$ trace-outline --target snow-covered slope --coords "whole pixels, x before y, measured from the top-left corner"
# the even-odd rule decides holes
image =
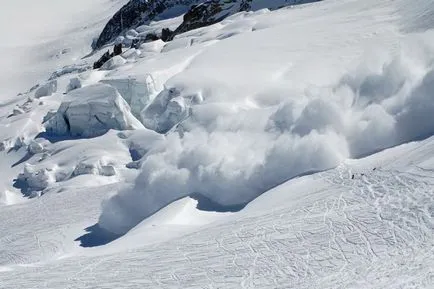
[[[170,213],[163,210],[161,215],[142,224],[122,238],[100,248],[83,250],[73,255],[62,255],[71,242],[61,239],[73,230],[80,218],[91,218],[96,208],[91,205],[101,192],[115,187],[96,188],[90,195],[80,191],[65,197],[70,215],[66,218],[59,216],[60,197],[50,195],[20,212],[38,211],[37,217],[31,214],[32,224],[26,226],[26,220],[16,220],[13,227],[24,226],[37,232],[36,237],[50,234],[50,238],[46,237],[29,253],[29,244],[18,245],[16,239],[24,239],[26,233],[21,229],[14,237],[4,238],[2,242],[8,249],[4,259],[9,263],[2,267],[2,288],[111,288],[115,287],[132,288],[328,288],[430,288],[432,284],[433,252],[433,208],[432,179],[434,139],[424,141],[401,146],[361,160],[344,162],[337,169],[293,180],[266,193],[239,213],[231,216],[215,216],[214,223],[198,228],[194,221],[182,222],[189,218],[205,218],[188,207],[189,200],[168,207]],[[60,255],[48,262],[15,266],[10,263],[25,263],[30,261],[21,255],[51,254],[55,250]],[[191,233],[180,237],[180,231]],[[6,232],[10,233],[11,227],[6,226]],[[29,231],[27,239],[33,238]],[[178,222],[171,221],[174,215]]]
[[[329,0],[270,11],[266,9],[236,13],[215,24],[176,35],[172,41],[155,40],[124,51],[96,70],[91,66],[105,51],[91,51],[90,45],[110,17],[126,2],[99,1],[78,3],[68,11],[50,5],[58,1],[44,0],[38,8],[43,16],[61,25],[47,24],[53,37],[44,34],[47,28],[36,25],[23,50],[11,48],[15,53],[0,59],[12,71],[10,85],[4,80],[0,109],[0,288],[429,288],[433,285],[434,251],[433,135],[434,47],[433,3],[429,0],[407,0],[383,1]],[[58,58],[31,58],[35,73],[30,76],[14,65],[39,47],[42,42],[57,50],[66,45],[71,50]],[[144,24],[133,33],[143,33],[181,25],[182,16]],[[8,91],[18,89],[23,93],[16,97]],[[0,45],[1,52],[9,49],[5,43]],[[8,30],[2,36],[16,35]]]
[[[94,48],[100,48],[116,38],[129,29],[133,29],[142,24],[148,24],[152,21],[160,21],[166,19],[175,18],[184,14],[182,23],[174,28],[174,32],[170,34],[168,38],[172,38],[176,35],[194,29],[210,25],[220,21],[229,16],[242,11],[254,11],[265,8],[272,9],[280,8],[286,6],[321,1],[319,0],[233,0],[229,1],[225,0],[168,0],[164,1],[156,0],[131,0],[121,8],[109,21],[94,44]],[[148,33],[142,33],[143,37]],[[135,36],[127,33],[127,36]],[[163,27],[166,28],[172,29],[172,27]],[[161,30],[157,32],[161,34]]]
[[[72,64],[91,51],[92,38],[96,38],[107,20],[108,16],[114,13],[127,1],[98,0],[90,1],[83,0],[73,1],[62,1],[42,0],[37,2],[26,0],[19,0],[3,4],[0,13],[0,31],[2,39],[0,46],[2,74],[0,81],[0,88],[1,100],[15,97],[17,93],[23,93],[37,83],[46,79],[54,70],[63,66]]]

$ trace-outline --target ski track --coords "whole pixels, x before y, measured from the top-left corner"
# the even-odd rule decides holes
[[[187,227],[183,235],[148,244],[136,244],[128,248],[129,233],[109,245],[95,249],[79,248],[79,242],[74,240],[85,234],[84,228],[94,225],[101,213],[101,201],[111,194],[124,189],[126,181],[121,178],[115,184],[87,187],[77,181],[77,187],[60,184],[48,189],[43,196],[20,202],[10,201],[5,193],[5,206],[0,206],[0,283],[0,289],[29,288],[432,288],[434,281],[434,162],[431,155],[434,150],[434,137],[381,152],[360,160],[347,160],[335,169],[306,176],[302,191],[291,181],[266,192],[242,210],[223,220],[198,227]],[[340,12],[338,1],[331,0],[304,6],[318,7],[322,12],[295,7],[286,9],[300,9],[300,14],[293,14],[295,24],[286,26],[296,31],[313,21],[310,33],[325,38],[318,42],[313,36],[309,46],[295,42],[288,48],[293,50],[294,56],[272,75],[271,81],[276,83],[292,78],[311,56],[314,62],[319,50],[327,58],[329,49],[342,46],[341,62],[352,61],[374,42],[380,41],[392,51],[399,51],[398,31],[386,23],[405,22],[405,18],[416,19],[410,29],[418,31],[422,27],[434,27],[422,9],[416,9],[422,0],[413,5],[416,15],[400,15],[388,1],[380,2],[373,10],[371,1],[353,7],[354,0],[343,2],[346,13]],[[224,50],[227,41],[221,41],[237,34],[244,34],[244,41],[249,41],[248,32],[260,33],[274,24],[259,20],[270,15],[257,16],[257,24],[246,25],[246,31],[230,30],[231,21],[224,22],[229,28],[214,31],[208,28],[185,34],[186,47],[182,46],[184,39],[177,39],[153,54],[149,51],[149,57],[108,72],[92,72],[86,81],[91,82],[100,78],[124,79],[126,75],[138,76],[151,72],[161,90],[183,80],[182,75],[190,73],[194,76],[195,67],[214,56],[218,48]],[[26,101],[24,95],[0,104],[5,131],[13,131],[14,123],[6,119],[10,114],[10,108]],[[32,119],[37,119],[42,110],[48,110],[49,106],[37,109],[35,103],[27,121],[22,123],[22,131],[34,132]],[[67,78],[62,79],[61,73],[79,74],[80,65],[76,71],[60,70],[58,79],[64,89]],[[338,30],[333,33],[323,35],[323,25],[330,25]],[[277,24],[286,15],[282,9],[273,15]],[[371,8],[370,20],[360,16]],[[42,67],[35,75],[46,74],[48,68]],[[353,25],[351,31],[337,29],[346,25]],[[169,58],[174,60],[160,65],[156,62]],[[157,233],[166,233],[164,228],[157,228]],[[152,239],[153,228],[146,227]],[[284,193],[283,201],[275,193]],[[61,62],[71,63],[67,58]],[[231,41],[241,41],[234,37]],[[267,35],[263,32],[264,42]]]
[[[334,288],[339,287],[414,288],[429,287],[434,280],[432,269],[433,262],[434,230],[433,211],[434,195],[432,191],[434,180],[430,175],[418,175],[381,168],[363,173],[355,173],[353,168],[343,164],[336,169],[311,176],[325,183],[320,193],[328,197],[309,202],[296,208],[290,207],[282,208],[254,216],[242,216],[229,222],[209,227],[195,233],[168,242],[110,255],[91,257],[74,257],[33,266],[19,267],[12,271],[0,270],[0,288],[64,288],[65,284],[70,284],[68,288],[289,288]],[[9,250],[1,259],[6,267],[29,260]],[[46,242],[41,252],[62,250],[60,243]],[[0,243],[0,248],[10,248],[14,238],[20,238],[19,233],[13,237],[9,234]],[[35,233],[35,242],[40,243]],[[27,278],[20,278],[23,273]]]

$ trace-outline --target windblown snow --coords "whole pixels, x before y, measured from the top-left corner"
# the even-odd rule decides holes
[[[181,24],[182,16],[164,17],[126,32],[114,41],[125,48],[97,69],[91,67],[112,45],[91,52],[91,45],[109,19],[126,1],[96,0],[74,2],[43,0],[37,5],[39,21],[30,26],[17,21],[14,28],[1,22],[0,64],[4,67],[0,77],[0,288],[431,288],[434,283],[434,174],[434,20],[434,4],[429,1],[330,0],[291,6],[279,0],[269,2],[274,10],[265,9],[267,1],[252,1],[253,11],[236,13],[213,25],[185,32],[165,43],[162,39],[143,43],[136,47],[125,47],[125,40]],[[34,1],[19,0],[1,10],[0,16],[21,14],[21,5],[35,5]]]

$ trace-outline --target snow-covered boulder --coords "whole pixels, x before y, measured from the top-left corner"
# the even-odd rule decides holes
[[[101,69],[106,70],[112,70],[117,68],[123,65],[127,62],[122,56],[118,55],[117,55],[105,62],[101,68]]]
[[[114,166],[110,165],[104,165],[106,166],[101,166],[99,169],[99,174],[103,176],[115,176],[116,174],[116,170]]]
[[[15,107],[13,110],[12,115],[14,116],[24,114],[25,112],[22,108],[18,107]]]
[[[135,29],[139,34],[142,33],[147,32],[149,30],[149,26],[147,25],[142,25],[140,26],[139,26]]]
[[[95,161],[94,159],[90,158],[79,162],[74,169],[72,173],[73,178],[74,177],[82,175],[88,175],[111,176],[115,176],[116,174],[116,170],[114,166],[110,164],[105,164],[105,162],[101,160]]]
[[[53,93],[57,92],[57,82],[56,80],[52,80],[42,85],[36,90],[34,96],[36,97],[34,98],[39,98],[52,95]]]
[[[67,92],[77,89],[82,87],[82,82],[80,78],[76,77],[72,78],[71,78],[66,90],[67,90]]]
[[[182,97],[180,91],[175,88],[166,89],[156,96],[152,103],[141,112],[142,121],[146,128],[153,130],[160,133],[166,133],[177,124],[186,118],[187,118],[190,112],[190,100]]]
[[[126,35],[127,37],[131,37],[134,38],[138,36],[139,34],[136,30],[132,29],[128,30],[130,31],[127,31]]]
[[[43,139],[35,139],[30,142],[28,146],[28,152],[32,154],[34,154],[43,153],[45,150],[45,146],[49,143],[47,140]]]
[[[158,40],[141,44],[140,48],[140,52],[141,50],[143,56],[148,56],[153,54],[160,53],[163,49],[165,47],[166,43],[160,39],[161,40]]]
[[[142,128],[142,124],[132,115],[129,106],[114,87],[100,83],[79,89],[73,91],[69,93],[54,116],[49,119],[46,125],[47,132],[57,135],[67,135],[85,137],[93,137],[105,134],[109,129],[126,130]]]
[[[122,54],[122,57],[128,61],[132,62],[139,58],[142,53],[139,49],[132,48],[126,51]]]
[[[25,184],[26,188],[27,186],[30,191],[41,191],[47,188],[51,184],[56,182],[55,178],[54,171],[51,169],[44,168],[40,169],[26,163],[23,173],[19,174],[17,179]]]
[[[73,172],[73,176],[86,175],[98,175],[99,171],[97,164],[93,163],[84,162],[80,162],[76,167]]]
[[[124,42],[125,38],[124,36],[119,36],[115,39],[114,43],[115,45],[122,44]]]

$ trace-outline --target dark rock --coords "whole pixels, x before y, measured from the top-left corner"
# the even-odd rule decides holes
[[[205,2],[199,5],[194,6],[185,14],[183,18],[183,23],[173,32],[172,38],[176,35],[195,29],[211,25],[220,21],[229,15],[225,13],[221,13],[225,4],[223,1],[214,0],[216,1],[211,1]]]
[[[115,45],[114,46],[114,53],[113,51],[114,56],[121,55],[122,53],[122,44],[120,43]]]
[[[162,29],[161,39],[165,42],[169,41],[174,38],[172,37],[173,33],[169,28],[166,28]]]
[[[102,67],[104,64],[105,63],[113,57],[113,56],[108,50],[107,52],[103,54],[99,60],[94,63],[93,67],[94,69],[98,69]]]
[[[113,40],[122,33],[132,28],[134,28],[142,24],[147,24],[154,20],[164,20],[164,12],[177,5],[177,15],[170,13],[171,17],[179,16],[185,13],[183,23],[173,32],[168,29],[162,31],[161,39],[166,42],[171,40],[177,35],[195,29],[214,24],[233,14],[243,11],[250,11],[252,8],[252,3],[256,0],[164,0],[131,0],[126,4],[110,19],[96,42],[93,43],[93,48],[97,49],[102,47]],[[270,1],[268,8],[273,9],[277,9],[284,6],[320,1],[322,0],[282,0],[278,1]]]
[[[148,33],[150,34],[147,34],[145,38],[145,42],[149,42],[158,40],[159,39],[160,39],[157,35],[153,33]]]
[[[135,38],[134,40],[133,38],[130,48],[133,48],[138,49],[142,43],[142,40],[139,38]]]
[[[93,44],[93,48],[96,49],[100,48],[109,43],[122,33],[141,24],[146,24],[158,17],[161,19],[165,19],[159,15],[168,9],[174,6],[179,6],[180,9],[177,9],[178,15],[171,15],[172,17],[181,15],[187,11],[191,4],[202,2],[199,0],[168,0],[164,1],[160,0],[130,0],[127,4],[122,7],[109,21],[98,38]]]
[[[169,40],[172,40],[176,35],[192,30],[200,28],[211,25],[217,23],[221,21],[225,18],[233,14],[243,11],[249,11],[251,8],[251,4],[252,0],[235,0],[231,1],[221,0],[209,0],[197,5],[193,5],[188,12],[184,15],[183,19],[183,23],[170,35]]]

